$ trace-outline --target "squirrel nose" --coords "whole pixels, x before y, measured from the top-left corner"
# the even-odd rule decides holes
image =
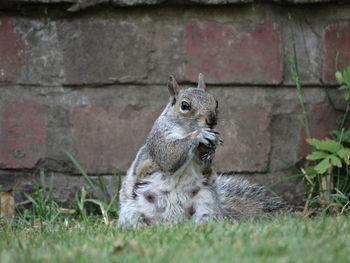
[[[217,123],[217,118],[215,113],[212,112],[211,111],[206,119],[206,124],[210,127],[208,128],[213,128]]]

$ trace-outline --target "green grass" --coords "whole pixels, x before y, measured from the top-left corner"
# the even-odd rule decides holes
[[[310,219],[304,219],[297,215],[281,215],[275,218],[262,220],[254,222],[213,222],[209,224],[196,226],[191,223],[172,225],[160,225],[133,230],[120,229],[114,225],[106,225],[101,218],[89,217],[85,220],[63,219],[53,224],[39,224],[35,226],[22,223],[3,224],[0,229],[0,263],[25,262],[95,262],[99,263],[108,262],[254,262],[349,262],[350,223],[349,218],[344,216],[332,217],[317,217]]]

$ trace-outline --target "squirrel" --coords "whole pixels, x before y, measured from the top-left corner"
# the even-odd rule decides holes
[[[161,221],[181,221],[191,219],[198,223],[212,219],[230,218],[235,219],[257,217],[266,212],[271,212],[279,210],[285,206],[282,200],[271,192],[264,188],[250,183],[245,179],[232,176],[217,175],[212,168],[212,163],[216,149],[222,142],[218,132],[214,130],[218,117],[218,101],[209,93],[205,91],[206,87],[203,74],[199,73],[198,86],[194,88],[180,88],[174,77],[170,76],[167,84],[170,95],[169,102],[154,124],[144,144],[137,153],[136,157],[128,171],[120,191],[120,210],[118,223],[122,226],[134,226],[141,222],[148,225]]]

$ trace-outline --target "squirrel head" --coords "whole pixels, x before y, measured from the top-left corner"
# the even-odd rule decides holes
[[[200,128],[214,128],[217,123],[218,106],[218,102],[212,95],[205,91],[205,87],[206,87],[203,74],[201,72],[198,78],[198,86],[195,88],[180,88],[177,82],[173,76],[170,76],[168,82],[168,88],[171,96],[170,101],[171,107],[173,107],[173,111],[175,116],[180,119],[191,119],[196,122],[196,124],[200,126]]]

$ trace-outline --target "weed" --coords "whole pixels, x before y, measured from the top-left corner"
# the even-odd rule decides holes
[[[69,153],[65,152],[68,157],[73,163],[81,174],[88,185],[89,189],[83,188],[81,190],[80,196],[76,197],[77,210],[83,218],[86,218],[88,212],[88,204],[92,204],[98,207],[105,223],[108,224],[110,223],[110,218],[117,216],[119,207],[119,201],[118,197],[121,186],[121,174],[116,172],[114,175],[116,180],[115,192],[111,195],[107,189],[106,182],[107,181],[100,176],[97,176],[97,180],[93,180],[86,172],[75,158]]]
[[[47,184],[44,172],[42,170],[40,173],[40,181],[37,185],[36,183],[34,193],[30,194],[25,193],[26,198],[31,202],[32,206],[32,210],[24,209],[20,212],[20,216],[25,220],[29,220],[31,223],[35,220],[40,222],[40,223],[44,222],[51,223],[55,222],[60,214],[60,207],[56,201],[53,192],[53,175],[51,174],[50,180],[48,186]]]
[[[293,41],[293,55],[289,54],[289,58],[291,65],[291,71],[293,79],[296,85],[296,91],[300,106],[302,110],[304,128],[307,136],[306,140],[312,148],[311,152],[306,158],[311,162],[304,168],[300,169],[308,188],[308,196],[305,204],[304,211],[305,215],[310,213],[309,208],[322,208],[322,213],[337,212],[343,213],[349,211],[350,197],[349,177],[350,151],[349,145],[350,141],[350,130],[345,130],[344,126],[348,117],[349,104],[340,121],[340,125],[339,129],[331,132],[334,138],[328,138],[324,140],[319,140],[312,137],[302,91],[302,87],[299,76],[297,64],[295,43]],[[339,90],[344,91],[344,100],[350,101],[350,65],[342,72],[336,72],[336,78],[340,85]],[[294,32],[291,33],[294,37]]]

